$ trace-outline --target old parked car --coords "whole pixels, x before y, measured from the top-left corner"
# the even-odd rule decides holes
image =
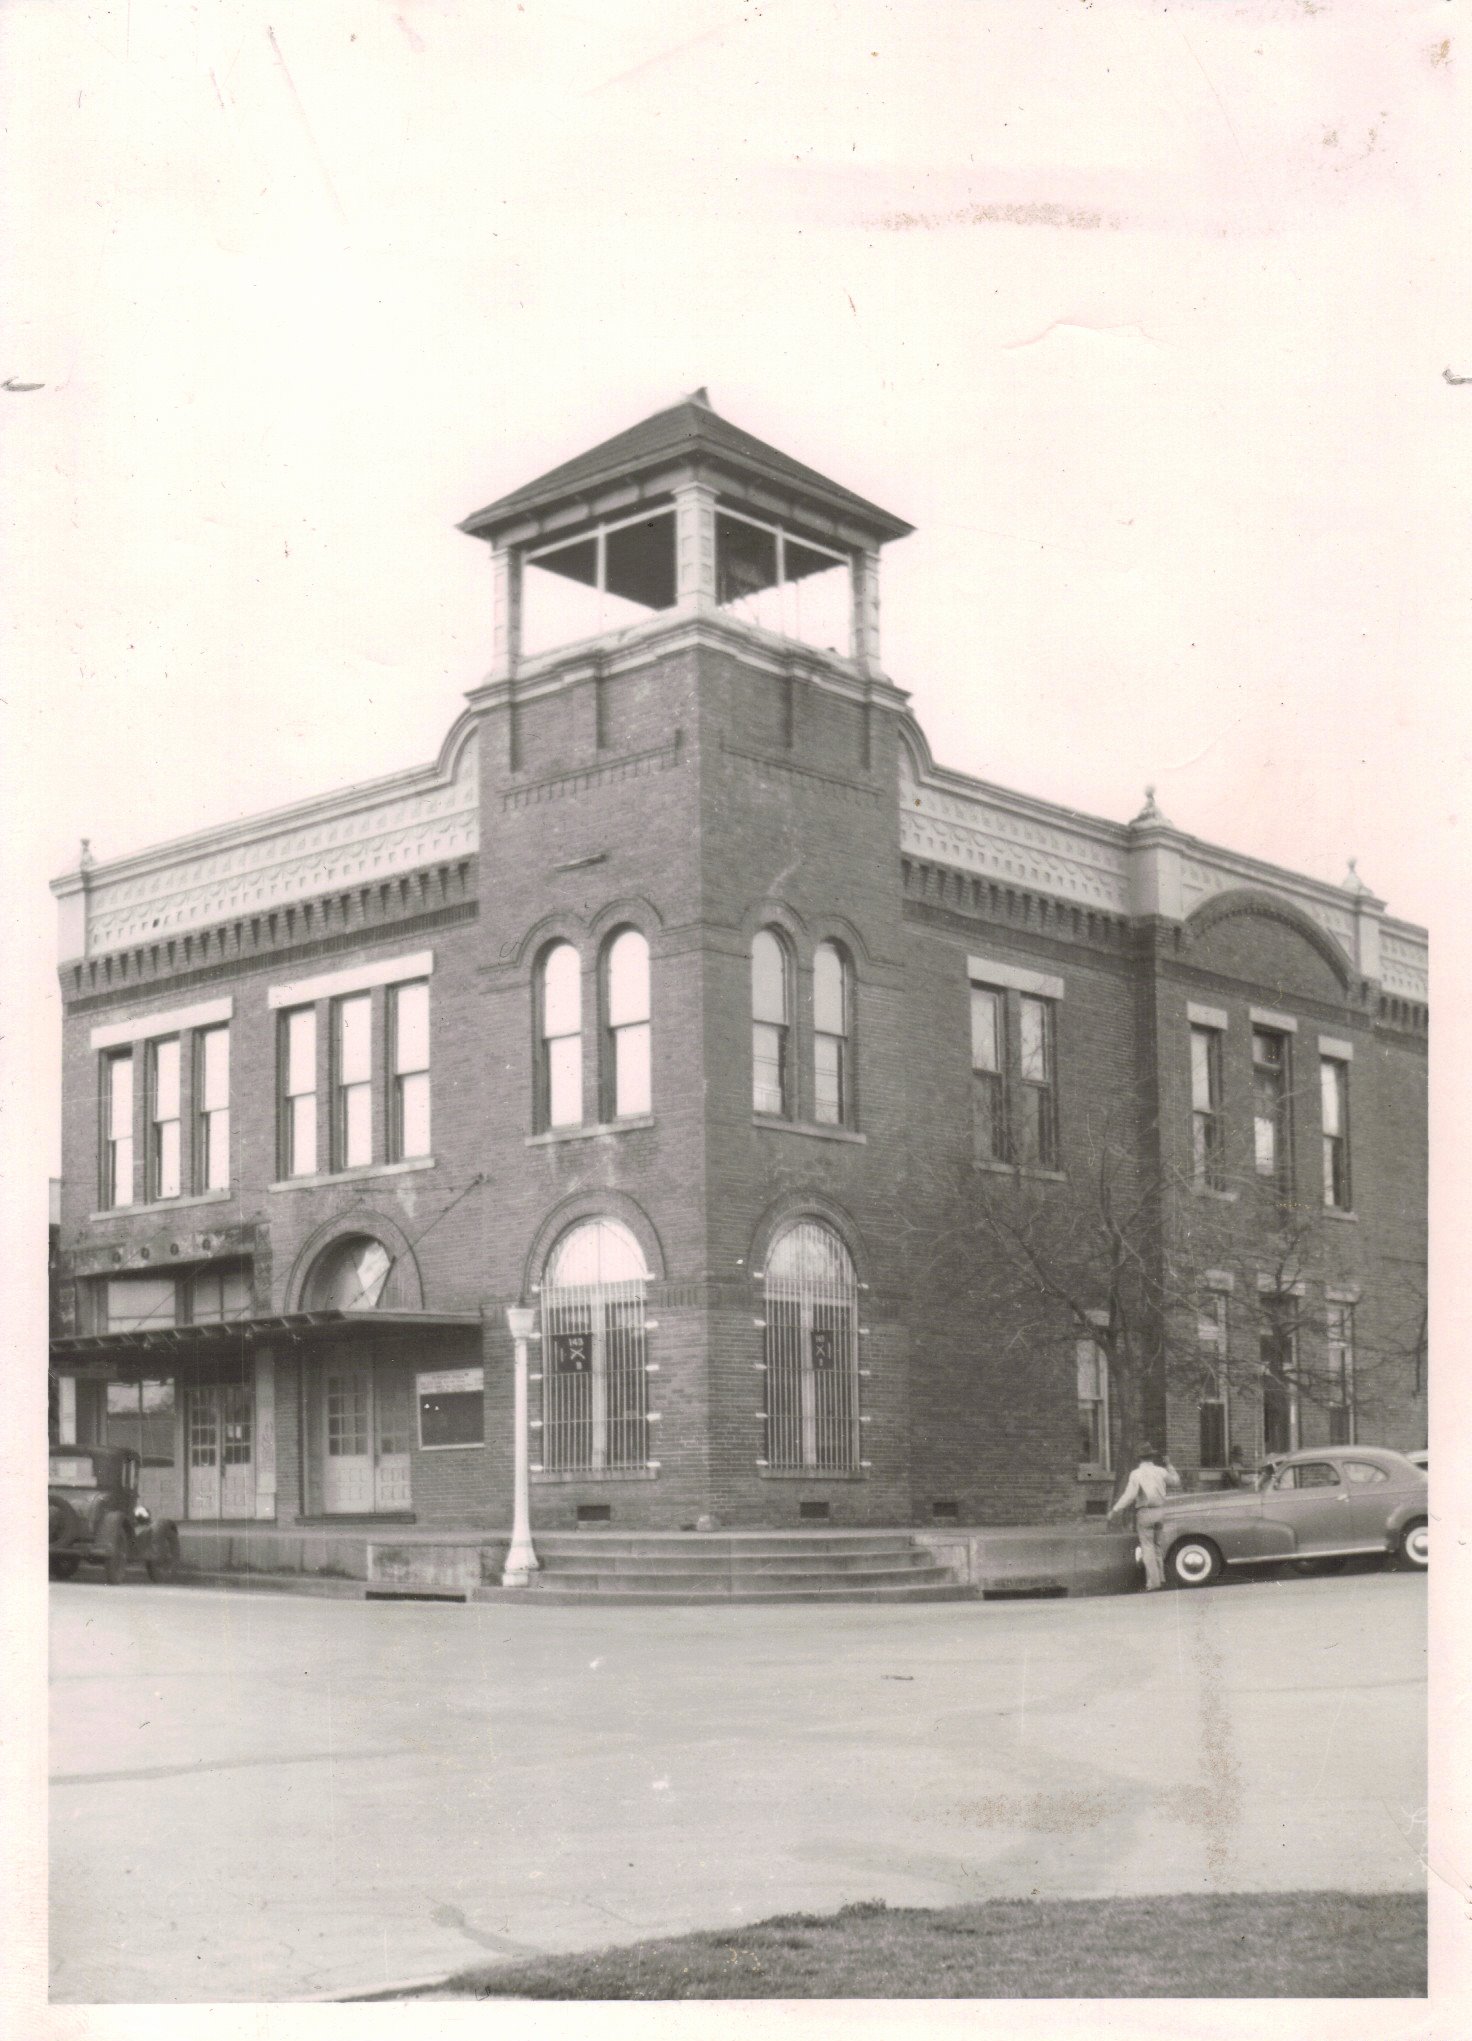
[[[1172,1497],[1139,1515],[1140,1530],[1158,1540],[1167,1579],[1180,1588],[1207,1586],[1227,1569],[1337,1561],[1351,1554],[1389,1553],[1413,1571],[1428,1565],[1427,1475],[1402,1454],[1381,1448],[1330,1447],[1277,1456],[1260,1469],[1254,1488]]]
[[[179,1539],[176,1525],[168,1519],[155,1519],[138,1497],[140,1456],[132,1449],[113,1447],[52,1447],[49,1457],[49,1571],[52,1578],[71,1579],[83,1561],[100,1562],[106,1582],[119,1583],[133,1559],[141,1559],[151,1581],[171,1579],[179,1564]]]

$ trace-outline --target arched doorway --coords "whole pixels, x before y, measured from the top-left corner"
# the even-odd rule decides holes
[[[766,1464],[774,1470],[847,1473],[859,1470],[857,1281],[850,1252],[835,1230],[817,1220],[805,1219],[789,1225],[775,1239],[767,1257],[765,1274]]]
[[[642,1470],[649,1465],[645,1310],[648,1273],[644,1256],[631,1231],[612,1219],[600,1218],[577,1223],[558,1239],[548,1258],[541,1286],[543,1345],[541,1465],[546,1471],[608,1473]]]

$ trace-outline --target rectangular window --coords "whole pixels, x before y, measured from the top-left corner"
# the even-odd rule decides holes
[[[1047,1001],[1025,996],[1019,1000],[1019,1042],[1018,1137],[1019,1159],[1047,1168],[1056,1165],[1056,1122],[1054,1082],[1053,1009]]]
[[[1081,1463],[1107,1471],[1110,1467],[1109,1383],[1107,1358],[1098,1341],[1083,1339],[1076,1342],[1077,1388]]]
[[[1215,1028],[1192,1026],[1190,1032],[1192,1100],[1193,1174],[1195,1183],[1211,1188],[1222,1189],[1225,1180],[1221,1114],[1221,1035]]]
[[[135,1331],[174,1326],[177,1322],[176,1285],[174,1276],[109,1278],[103,1287],[107,1332]]]
[[[392,1070],[392,1094],[390,1104],[390,1160],[404,1160],[428,1157],[431,1151],[429,1020],[429,987],[426,980],[398,986],[392,992],[390,1011]]]
[[[484,1440],[484,1370],[478,1367],[419,1374],[416,1379],[420,1447],[426,1449],[450,1446],[481,1445]]]
[[[1331,1302],[1327,1307],[1328,1401],[1331,1445],[1355,1444],[1354,1373],[1354,1312],[1352,1304]]]
[[[102,1140],[101,1203],[104,1208],[124,1207],[133,1204],[133,1085],[134,1061],[131,1049],[102,1058]]]
[[[1271,1181],[1281,1190],[1286,1189],[1288,1166],[1288,1037],[1257,1028],[1252,1038],[1254,1093],[1254,1149],[1256,1174]]]
[[[176,1198],[181,1195],[180,1044],[178,1037],[152,1042],[149,1052],[149,1107],[148,1196],[156,1201]]]
[[[1259,1337],[1259,1349],[1262,1395],[1263,1448],[1265,1456],[1295,1451],[1298,1441],[1298,1401],[1296,1375],[1296,1335],[1282,1308],[1271,1303],[1265,1306]]]
[[[228,1189],[230,1178],[229,1027],[220,1025],[203,1031],[195,1036],[195,1056],[196,1190],[207,1191]]]
[[[316,1009],[306,1006],[282,1014],[280,1027],[281,1109],[279,1168],[283,1177],[312,1175],[317,1168]]]
[[[1201,1363],[1201,1390],[1198,1409],[1199,1433],[1199,1463],[1202,1468],[1226,1468],[1230,1443],[1227,1381],[1226,1298],[1218,1292],[1207,1292],[1201,1297],[1198,1307],[1198,1346]]]
[[[106,1444],[133,1448],[147,1464],[172,1466],[174,1459],[174,1385],[172,1380],[106,1383]]]
[[[189,1290],[189,1321],[196,1324],[238,1320],[250,1316],[250,1271],[245,1265],[203,1268],[193,1276]]]
[[[1005,1016],[1004,995],[996,990],[975,986],[971,987],[972,1100],[973,1154],[978,1162],[1004,1162],[1009,1158],[1005,1106]]]
[[[1351,1194],[1349,1159],[1348,1064],[1340,1059],[1324,1057],[1320,1063],[1323,1155],[1323,1189],[1325,1206],[1341,1210],[1350,1210]]]
[[[336,1170],[365,1166],[372,1162],[372,995],[365,993],[337,1000],[333,1005],[333,1146],[332,1167]]]

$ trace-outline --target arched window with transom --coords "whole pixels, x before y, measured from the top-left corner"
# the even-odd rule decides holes
[[[765,1465],[774,1470],[846,1473],[857,1471],[861,1464],[858,1386],[858,1287],[852,1259],[844,1242],[830,1226],[806,1218],[787,1227],[771,1245],[764,1275],[765,1329]]]
[[[650,1465],[645,1316],[648,1273],[642,1249],[626,1227],[608,1218],[580,1222],[560,1237],[548,1258],[541,1286],[543,1367],[540,1466],[547,1471],[614,1473],[641,1470]]]
[[[815,950],[813,989],[814,1069],[814,1116],[817,1123],[847,1127],[853,1123],[852,978],[847,958],[837,944],[824,942]]]
[[[650,970],[649,943],[639,930],[625,927],[612,937],[603,952],[603,998],[605,1034],[602,1080],[602,1117],[613,1120],[649,1115],[652,1107]]]
[[[755,936],[752,947],[752,1039],[753,1111],[762,1114],[788,1117],[791,1112],[791,1060],[790,1056],[791,978],[789,948],[772,928],[762,928]]]
[[[581,1125],[583,1113],[581,1005],[581,967],[578,952],[572,944],[560,941],[545,952],[538,971],[537,1002],[538,1057],[536,1115],[540,1128],[551,1129]]]

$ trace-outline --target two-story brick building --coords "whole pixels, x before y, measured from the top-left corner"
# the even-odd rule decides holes
[[[538,1307],[532,1402],[533,1522],[638,1525],[1049,1521],[1099,1507],[1123,1438],[1165,1423],[1177,1461],[1208,1480],[1230,1455],[1349,1433],[1404,1446],[1424,1441],[1425,940],[1357,882],[1328,886],[1191,839],[1148,806],[1127,826],[1074,813],[939,768],[879,653],[878,558],[907,525],[721,419],[699,393],[468,518],[494,569],[494,664],[429,765],[58,879],[64,1009],[63,1330],[52,1346],[61,1436],[141,1442],[155,1498],[182,1518],[283,1524],[360,1519],[506,1525],[512,1473],[510,1304]],[[1012,1309],[1004,1228],[976,1231],[978,1213],[1035,1212],[1054,1254],[1096,1166],[1104,1117],[1137,1213],[1129,1244],[1162,1273],[1150,1296],[1192,1299],[1188,1332],[1156,1328],[1139,1379],[1110,1381],[1110,1327]]]

